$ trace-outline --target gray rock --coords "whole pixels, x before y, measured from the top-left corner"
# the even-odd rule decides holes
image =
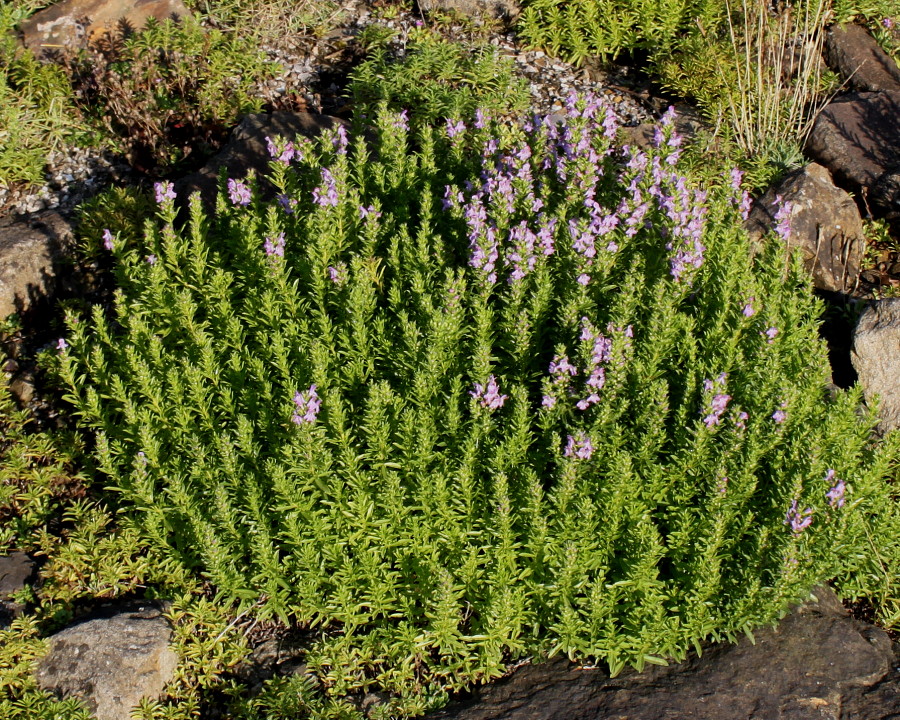
[[[520,14],[521,10],[519,3],[514,0],[419,0],[419,7],[423,12],[442,11],[450,11],[471,17],[488,16],[506,19],[514,19]]]
[[[24,44],[40,58],[53,57],[54,53],[46,51],[71,51],[86,47],[91,42],[124,21],[132,30],[142,28],[149,18],[161,21],[188,15],[189,11],[180,0],[63,0],[33,15],[22,23],[20,27]]]
[[[853,24],[830,27],[826,35],[824,50],[826,62],[855,91],[876,91],[885,90],[900,91],[900,67],[878,44],[864,27]]]
[[[59,214],[51,211],[27,220],[0,219],[0,320],[14,313],[27,314],[49,298],[55,290],[64,257],[74,242],[71,224]]]
[[[0,628],[4,627],[9,620],[19,615],[23,609],[21,605],[12,600],[13,596],[25,587],[34,573],[36,564],[26,553],[18,551],[0,558]]]
[[[177,203],[183,208],[189,196],[195,192],[199,192],[204,206],[208,209],[213,208],[218,190],[218,173],[223,169],[230,178],[244,178],[252,169],[260,179],[268,173],[270,159],[265,138],[280,136],[291,140],[299,136],[314,137],[339,124],[349,125],[344,120],[324,115],[318,115],[302,112],[277,112],[268,114],[263,113],[247,115],[233,131],[227,144],[203,168],[175,182],[175,190],[178,196]],[[264,181],[260,186],[264,195],[271,196],[272,188]]]
[[[836,99],[826,106],[816,120],[806,143],[805,152],[814,160],[828,169],[839,183],[848,185],[852,189],[865,192],[874,187],[885,173],[900,168],[900,107],[900,92],[853,92]]]
[[[878,396],[879,430],[883,432],[900,427],[900,298],[891,298],[872,302],[861,314],[854,332],[851,360],[856,370],[867,401],[872,401]]]
[[[35,563],[26,553],[19,551],[0,558],[0,600],[8,600],[16,593],[24,588],[34,571]]]
[[[776,226],[775,214],[779,210],[775,197],[780,195],[783,203],[791,203],[791,231],[788,237],[788,245],[799,249],[817,287],[826,291],[845,292],[855,288],[866,246],[861,216],[853,199],[844,191],[835,186],[828,171],[817,163],[813,163],[790,175],[755,202],[745,225],[752,238],[756,240]]]
[[[40,663],[35,676],[42,689],[64,696],[74,696],[82,699],[99,720],[123,720],[129,717],[131,709],[144,697],[156,697],[161,693],[165,684],[173,678],[178,658],[168,646],[171,628],[158,609],[146,605],[136,609],[78,623],[50,637],[50,650]]]
[[[847,708],[868,708],[867,720],[897,718],[896,694],[883,687],[885,681],[897,681],[890,675],[895,659],[891,643],[884,631],[849,618],[830,588],[820,588],[814,592],[819,601],[807,604],[786,617],[776,628],[765,628],[755,633],[755,644],[745,638],[735,645],[718,644],[679,664],[666,667],[651,667],[640,674],[632,672],[611,679],[603,669],[581,668],[561,659],[537,665],[524,665],[509,677],[475,692],[472,699],[449,706],[430,717],[434,720],[548,720],[562,718],[569,720],[686,720],[843,720]],[[875,705],[873,693],[878,693],[883,706]]]

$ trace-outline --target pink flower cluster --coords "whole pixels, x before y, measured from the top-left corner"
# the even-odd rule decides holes
[[[309,424],[315,422],[321,406],[321,402],[317,392],[317,386],[313,383],[306,392],[296,392],[293,399],[295,406],[295,411],[292,416],[292,422],[298,425]]]
[[[566,445],[564,449],[564,456],[586,460],[590,459],[594,451],[594,447],[590,438],[587,434],[582,431],[578,431],[575,435],[568,435]]]
[[[474,383],[474,389],[470,391],[470,395],[481,402],[482,406],[490,410],[496,410],[502,407],[509,396],[500,394],[498,385],[495,376],[491,373],[485,386],[479,383]]]

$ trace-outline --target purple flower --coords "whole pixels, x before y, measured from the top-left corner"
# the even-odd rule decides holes
[[[564,379],[566,375],[574,376],[577,375],[577,368],[571,364],[567,356],[563,356],[562,358],[555,356],[548,369],[551,374],[555,376],[554,380]]]
[[[755,297],[751,297],[743,307],[742,312],[743,316],[748,318],[753,316],[756,312],[753,306],[753,302],[755,302]]]
[[[277,197],[277,201],[287,214],[293,214],[296,201],[289,198],[289,196],[285,194],[279,194]]]
[[[800,533],[812,523],[813,509],[808,507],[801,512],[798,509],[798,501],[794,500],[790,508],[786,514],[784,524],[790,525],[792,532],[796,535]]]
[[[889,17],[885,17],[882,21],[883,27],[888,30],[893,30],[895,26],[895,21]]]
[[[550,395],[545,394],[542,399],[542,406],[550,409],[554,407],[557,402],[556,398]]]
[[[342,285],[347,279],[347,268],[343,263],[339,263],[338,266],[329,266],[328,270],[329,278],[335,285]]]
[[[378,212],[372,204],[368,206],[360,206],[359,211],[359,216],[361,220],[371,216],[375,219],[380,218],[382,214],[379,210]]]
[[[393,116],[391,120],[393,127],[404,132],[409,130],[408,115],[408,111],[404,109],[400,113]]]
[[[578,276],[577,281],[579,284],[585,286],[589,284],[591,277],[587,274],[583,273]]]
[[[742,410],[735,415],[734,422],[736,428],[743,430],[746,428],[746,422],[749,417],[747,413]]]
[[[769,327],[766,331],[759,333],[767,337],[767,342],[771,344],[774,340],[774,339],[778,334],[778,329],[774,327]]]
[[[295,157],[300,157],[301,153],[296,149],[291,141],[287,141],[281,150],[271,138],[267,136],[265,140],[270,157],[277,160],[285,165],[289,165],[291,161]]]
[[[448,118],[446,121],[446,128],[448,137],[452,139],[456,137],[465,130],[465,126],[461,119],[455,122]]]
[[[59,338],[57,342],[56,348],[61,352],[65,351],[69,346],[67,342],[63,338]]]
[[[313,202],[323,207],[330,206],[334,207],[338,205],[338,196],[336,182],[331,172],[326,168],[322,168],[321,172],[322,186],[318,187],[313,190]]]
[[[114,237],[109,229],[104,229],[102,236],[103,241],[103,245],[106,250],[111,251],[114,249]]]
[[[499,394],[499,388],[495,377],[492,373],[489,377],[486,387],[478,383],[474,383],[474,390],[470,391],[470,395],[475,398],[480,400],[482,405],[490,410],[496,410],[503,406],[508,396]]]
[[[156,202],[159,204],[163,204],[166,199],[172,200],[176,199],[176,195],[174,191],[174,185],[169,182],[158,182],[154,184],[155,196]]]
[[[307,392],[296,392],[293,399],[295,406],[295,411],[292,417],[292,422],[298,425],[313,423],[315,421],[320,409],[321,403],[316,391],[318,387],[313,383]]]
[[[594,449],[590,437],[582,431],[578,431],[575,436],[569,435],[567,438],[567,443],[564,450],[564,456],[587,460],[592,456]]]
[[[731,398],[731,396],[722,392],[718,392],[718,389],[723,389],[727,379],[727,373],[723,372],[714,380],[705,379],[703,384],[704,392],[710,394],[714,394],[707,409],[708,413],[703,420],[707,428],[711,428],[719,424],[721,417],[724,413]]]
[[[229,179],[227,185],[230,200],[233,205],[242,206],[246,206],[250,204],[251,198],[250,188],[242,182],[234,179]]]
[[[830,506],[838,508],[842,507],[844,503],[844,495],[846,486],[844,479],[838,479],[826,494],[826,497]],[[826,474],[825,480],[829,482],[833,482],[835,478],[836,473],[834,469],[829,469]]]
[[[270,257],[273,256],[284,257],[285,239],[284,232],[281,232],[276,238],[267,237],[264,243],[264,250],[266,255]]]
[[[151,255],[146,256],[145,260],[150,266],[155,265],[157,261],[157,257],[153,254],[149,254]]]
[[[346,154],[348,143],[348,136],[344,125],[339,124],[333,141],[333,146],[339,154]]]
[[[787,241],[790,236],[791,230],[791,220],[793,208],[793,204],[789,202],[782,202],[782,195],[775,195],[775,202],[778,207],[774,216],[776,223],[775,231],[783,240]]]
[[[711,411],[708,415],[704,417],[704,422],[707,428],[711,428],[718,425],[722,414],[731,398],[731,396],[726,394],[718,394],[713,397],[711,404]]]
[[[786,414],[783,409],[779,409],[774,412],[771,416],[775,423],[779,424],[784,422],[786,418]]]

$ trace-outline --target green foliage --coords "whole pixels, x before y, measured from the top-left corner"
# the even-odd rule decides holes
[[[0,185],[37,183],[41,181],[47,155],[67,142],[83,138],[85,128],[75,107],[74,98],[65,74],[58,66],[40,63],[31,52],[20,48],[13,32],[15,27],[33,11],[36,4],[17,1],[0,3]]]
[[[142,235],[145,222],[153,217],[154,207],[146,193],[136,188],[120,188],[114,187],[106,190],[78,207],[77,235],[81,243],[82,252],[89,257],[102,251],[102,236],[105,229],[115,227],[119,236],[129,242],[133,242]]]
[[[188,0],[187,5],[204,16],[208,23],[215,27],[227,27],[244,37],[253,37],[259,44],[279,45],[286,37],[307,34],[320,36],[342,21],[346,20],[347,8],[332,0]]]
[[[77,470],[73,459],[77,449],[72,438],[55,438],[46,433],[30,431],[28,413],[17,409],[5,386],[0,389],[0,553],[9,549],[31,549],[48,530],[51,521],[57,518],[65,504],[86,494],[86,479]]]
[[[545,49],[552,54],[580,64],[590,57],[597,56],[604,62],[614,60],[620,53],[641,50],[655,51],[668,47],[681,35],[689,30],[715,27],[722,20],[723,4],[716,0],[530,0],[525,6],[519,21],[519,33],[527,43]]]
[[[830,0],[804,0],[783,6],[774,14],[765,2],[742,0],[733,6],[726,2],[726,21],[707,31],[689,34],[667,49],[657,53],[653,64],[663,86],[695,99],[701,111],[716,128],[731,157],[745,169],[753,186],[763,188],[803,161],[801,148],[817,114],[835,88],[833,74],[823,73],[821,50],[830,9]]]
[[[835,585],[844,597],[854,600],[864,598],[874,605],[877,620],[882,626],[896,631],[900,629],[900,491],[900,463],[896,462],[900,454],[900,433],[894,433],[888,437],[885,447],[874,460],[882,464],[884,473],[891,478],[890,482],[874,488],[870,496],[864,499],[865,506],[862,513],[854,520],[858,525],[855,531],[864,541],[847,556],[841,571],[835,579]]]
[[[472,116],[476,108],[500,114],[519,113],[528,107],[529,97],[525,81],[514,79],[511,60],[500,58],[495,48],[483,45],[471,51],[460,44],[447,41],[427,31],[420,31],[413,34],[401,57],[395,57],[389,43],[391,36],[380,33],[369,33],[365,39],[371,55],[351,73],[350,91],[359,112],[371,116],[380,102],[384,102],[393,110],[408,110],[413,122],[435,123],[446,118],[456,119]]]
[[[730,638],[770,621],[865,548],[862,509],[883,490],[887,453],[874,443],[858,390],[829,396],[826,351],[816,332],[819,306],[798,261],[788,263],[777,239],[752,256],[730,185],[699,191],[676,172],[677,141],[666,127],[651,153],[612,149],[595,116],[600,104],[572,104],[566,123],[527,130],[492,122],[449,138],[448,128],[421,130],[412,155],[402,116],[381,112],[372,149],[358,138],[348,152],[340,135],[297,141],[298,158],[273,162],[272,180],[284,195],[279,204],[243,198],[234,181],[209,219],[194,197],[190,224],[176,231],[171,200],[141,242],[115,238],[119,288],[112,318],[97,306],[89,318],[69,317],[71,348],[60,353],[57,367],[83,425],[96,433],[96,460],[155,553],[201,574],[220,594],[256,617],[280,617],[317,630],[306,662],[332,700],[383,687],[394,694],[398,714],[422,713],[443,703],[448,691],[500,675],[511,657],[563,653],[606,663],[613,672],[681,657],[702,638]],[[829,498],[837,478],[846,482],[846,505]]]
[[[171,169],[196,149],[209,151],[221,140],[225,131],[243,114],[260,111],[262,101],[254,91],[257,83],[273,73],[273,65],[253,41],[238,36],[204,28],[192,17],[176,22],[170,19],[158,24],[151,19],[140,32],[120,29],[89,50],[70,60],[69,69],[83,108],[118,141],[134,163],[143,168],[163,172]]]

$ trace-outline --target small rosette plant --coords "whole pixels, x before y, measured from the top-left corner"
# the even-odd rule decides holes
[[[679,171],[680,141],[667,114],[649,150],[614,145],[618,119],[601,100],[572,98],[564,118],[503,125],[482,114],[410,135],[404,114],[382,111],[370,139],[340,130],[315,141],[270,139],[273,202],[257,196],[253,178],[233,178],[222,190],[215,216],[206,218],[195,198],[188,226],[176,230],[168,187],[158,189],[159,217],[142,244],[112,243],[120,285],[112,318],[97,306],[91,318],[73,318],[57,366],[85,426],[95,432],[98,463],[153,543],[206,577],[222,595],[323,632],[306,660],[332,694],[381,687],[407,697],[406,712],[425,711],[452,689],[502,673],[506,662],[525,653],[561,653],[608,663],[612,671],[681,656],[703,638],[730,637],[773,619],[830,573],[859,538],[859,503],[884,474],[857,391],[829,394],[826,350],[817,336],[818,302],[776,238],[754,255],[740,223],[747,202],[735,182],[701,189]]]

